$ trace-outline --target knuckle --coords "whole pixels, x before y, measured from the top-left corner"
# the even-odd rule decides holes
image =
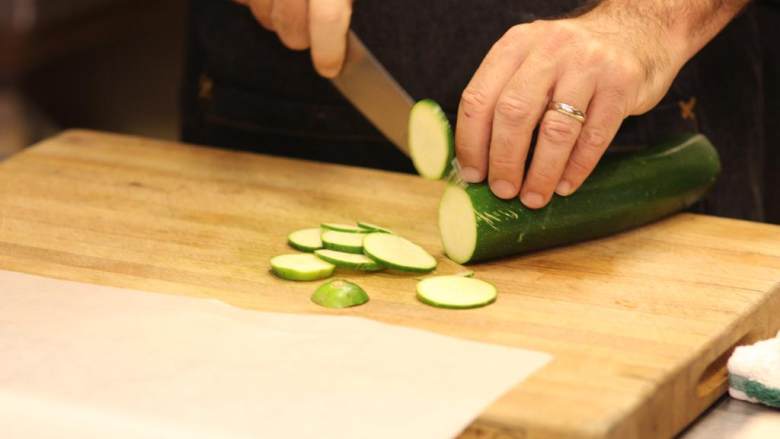
[[[640,62],[628,57],[619,57],[613,64],[612,69],[614,81],[619,84],[635,84],[641,81],[644,77],[644,70]]]
[[[483,92],[481,88],[474,86],[468,86],[463,92],[461,98],[461,102],[460,104],[464,114],[464,116],[468,118],[485,113],[489,105],[487,95]]]
[[[501,174],[512,174],[520,171],[522,167],[522,159],[515,154],[515,149],[511,142],[507,140],[503,140],[499,145],[492,145],[490,153],[490,167],[493,171],[497,171]]]
[[[513,170],[518,167],[515,160],[513,160],[509,157],[504,155],[495,155],[491,157],[490,164],[491,168],[495,171],[503,172],[505,173]]]
[[[526,98],[509,95],[504,95],[499,100],[496,106],[495,112],[498,117],[507,122],[514,125],[518,125],[528,121],[533,111],[530,101]]]
[[[514,41],[523,38],[526,34],[528,30],[528,26],[524,24],[516,25],[509,28],[498,41]]]
[[[545,192],[547,188],[552,189],[552,185],[558,180],[558,176],[555,172],[551,164],[545,164],[532,170],[532,174],[528,177],[533,183],[528,182]]]
[[[581,154],[574,154],[570,157],[568,167],[568,171],[579,178],[588,175],[595,165],[597,159],[590,159],[587,155]]]
[[[578,134],[578,127],[576,122],[565,116],[561,117],[556,116],[552,117],[545,117],[540,127],[541,135],[554,144],[560,144],[573,143]]]
[[[611,57],[608,49],[601,43],[594,41],[590,41],[583,50],[583,57],[590,66],[601,66],[605,64],[608,64]]]
[[[579,139],[579,143],[582,148],[584,153],[591,154],[598,156],[605,149],[609,139],[604,130],[600,128],[590,127],[582,130]]]
[[[272,9],[268,17],[270,21],[275,27],[279,27],[284,25],[286,17],[279,9],[275,8],[276,9]]]
[[[557,21],[559,22],[548,22],[549,31],[549,38],[551,42],[557,45],[564,45],[577,39],[578,32],[568,24],[563,22]]]

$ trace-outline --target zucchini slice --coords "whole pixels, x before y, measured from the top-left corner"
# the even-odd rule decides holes
[[[368,233],[365,229],[356,225],[349,224],[333,223],[322,223],[320,227],[321,227],[323,231],[329,230],[342,232],[355,233]]]
[[[314,250],[321,249],[323,246],[320,236],[321,232],[320,228],[307,228],[309,229],[304,229],[293,232],[288,235],[288,244],[295,249],[306,252],[313,252]]]
[[[371,272],[383,270],[385,267],[374,260],[362,254],[357,254],[325,249],[317,250],[313,253],[321,259],[334,265],[340,268],[345,268],[360,271],[366,271]]]
[[[287,254],[274,257],[270,261],[272,272],[279,277],[284,279],[296,281],[308,281],[326,278],[332,275],[335,269],[334,265],[328,262],[324,261],[312,254]]]
[[[441,108],[434,100],[425,99],[416,103],[411,109],[408,129],[410,154],[416,170],[423,178],[436,180],[444,178],[448,174],[454,154],[454,141],[452,129],[449,120]]]
[[[417,284],[417,296],[421,302],[438,307],[456,309],[465,309],[485,306],[495,301],[497,296],[497,289],[491,284],[482,280],[461,276],[454,275],[450,276],[437,276],[424,279]]]
[[[418,245],[406,239],[399,236],[385,233],[370,233],[364,238],[363,245],[364,253],[371,258],[388,267],[394,269],[401,271],[426,273],[434,270],[437,265],[436,259]]]
[[[350,253],[361,254],[363,253],[363,241],[366,234],[364,233],[357,233],[343,232],[331,230],[325,230],[321,235],[323,246],[327,249]]]
[[[604,158],[584,184],[573,194],[565,197],[555,196],[545,208],[534,210],[526,208],[518,199],[504,200],[495,197],[487,184],[472,184],[465,187],[450,185],[445,191],[439,207],[439,227],[445,252],[449,258],[460,264],[498,258],[605,236],[646,224],[686,208],[701,198],[715,182],[720,170],[719,154],[703,135],[694,135],[676,139],[642,151]]]
[[[362,222],[358,221],[358,226],[368,233],[373,232],[388,233],[393,234],[392,230],[370,223],[366,222]]]
[[[312,302],[321,306],[329,308],[343,308],[361,305],[369,301],[369,297],[365,291],[357,284],[345,280],[335,279],[325,283],[317,288],[311,297]]]

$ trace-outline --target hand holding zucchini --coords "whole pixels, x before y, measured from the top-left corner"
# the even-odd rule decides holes
[[[494,196],[487,184],[474,184],[463,187],[451,184],[446,190],[439,206],[439,229],[446,254],[457,263],[476,262],[605,236],[645,224],[686,208],[701,198],[716,180],[720,170],[718,153],[703,135],[693,135],[634,153],[605,157],[578,191],[567,197],[555,196],[545,208],[534,210],[526,208],[518,199],[504,200]]]

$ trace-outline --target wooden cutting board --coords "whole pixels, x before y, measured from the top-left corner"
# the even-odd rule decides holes
[[[70,130],[0,164],[0,268],[57,278],[184,295],[211,296],[241,307],[272,311],[355,315],[471,339],[549,352],[556,357],[552,363],[497,401],[463,434],[470,438],[547,438],[570,437],[649,438],[674,436],[725,391],[725,362],[733,346],[773,335],[780,326],[780,227],[684,213],[646,227],[606,239],[473,266],[478,276],[499,286],[498,302],[483,309],[460,311],[437,309],[418,303],[414,296],[415,277],[389,274],[343,275],[362,284],[372,299],[363,307],[339,311],[322,309],[308,301],[315,284],[286,282],[268,274],[269,257],[290,251],[284,240],[289,231],[326,222],[368,221],[387,226],[423,245],[440,259],[439,273],[452,273],[462,269],[443,257],[436,226],[436,208],[444,184],[406,175],[180,145],[139,138]]]

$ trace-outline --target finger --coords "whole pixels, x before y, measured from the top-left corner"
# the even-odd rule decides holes
[[[560,180],[579,135],[583,124],[571,116],[549,109],[545,113],[539,126],[538,137],[531,164],[526,179],[522,183],[521,201],[528,207],[535,209],[543,207],[547,204]],[[556,83],[552,101],[569,104],[585,113],[595,88],[595,79],[579,71],[567,70]]]
[[[273,31],[274,29],[271,19],[271,13],[274,0],[243,0],[243,4],[247,5],[250,9],[255,17],[262,26],[268,30]]]
[[[559,195],[566,196],[576,191],[590,174],[604,153],[614,137],[627,114],[620,93],[601,92],[597,89],[588,109],[587,119],[585,123],[556,190]]]
[[[527,55],[532,42],[526,38],[529,34],[522,25],[512,28],[493,45],[463,92],[459,105],[456,128],[456,147],[458,160],[462,168],[461,175],[468,182],[475,183],[484,180],[487,174],[489,154],[488,150],[491,134],[493,115],[496,102],[503,88],[520,66]]]
[[[309,21],[311,40],[311,55],[315,68],[320,75],[330,78],[337,76],[342,66],[346,53],[347,37],[352,11],[352,0],[310,0],[309,9]]]
[[[274,0],[271,15],[271,20],[274,28],[283,44],[289,48],[295,50],[303,50],[309,47],[308,10],[307,0]]]
[[[526,158],[533,131],[546,107],[549,93],[555,78],[555,68],[553,63],[542,58],[530,55],[513,76],[502,91],[495,106],[489,152],[489,181],[491,189],[496,196],[506,199],[517,196],[523,176]]]

